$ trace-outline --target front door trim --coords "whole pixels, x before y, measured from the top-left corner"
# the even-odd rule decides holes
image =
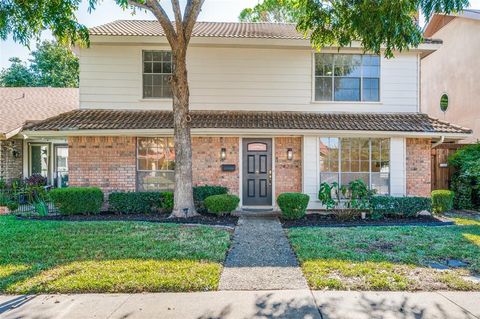
[[[254,207],[271,208],[274,206],[275,190],[275,175],[274,156],[275,152],[274,145],[274,138],[261,136],[257,137],[249,137],[251,136],[243,138],[241,137],[239,141],[240,151],[240,158],[239,173],[240,187],[239,192],[241,201],[240,203],[241,207]],[[247,201],[245,197],[247,195],[246,182],[247,176],[244,174],[248,174],[246,164],[247,166],[246,159],[249,153],[255,154],[256,152],[263,153],[261,149],[248,151],[247,145],[252,144],[258,144],[259,147],[262,143],[267,143],[267,150],[266,154],[259,154],[255,160],[260,161],[260,155],[267,155],[266,167],[267,166],[263,173],[259,172],[260,175],[266,175],[267,179],[267,196],[266,202],[262,202],[259,196],[251,201]],[[268,186],[268,171],[271,170],[271,184]],[[257,180],[260,186],[261,181]],[[252,175],[257,175],[256,172]]]

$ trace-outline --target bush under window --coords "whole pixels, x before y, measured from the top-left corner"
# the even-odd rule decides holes
[[[170,192],[114,192],[109,195],[109,209],[114,212],[118,213],[133,214],[150,213],[162,211],[170,212],[173,206],[173,194]]]
[[[228,190],[229,191],[227,187],[219,186],[206,185],[202,186],[197,186],[193,187],[193,194],[195,205],[197,212],[202,213],[206,213],[208,210],[205,206],[204,202],[206,198],[207,198],[214,195],[219,195],[228,194]]]
[[[54,189],[49,192],[48,195],[60,213],[64,215],[87,214],[95,214],[99,213],[102,207],[104,196],[100,188],[93,187],[74,187],[70,188],[64,188]]]
[[[277,198],[277,203],[282,213],[282,217],[286,219],[297,219],[301,218],[305,215],[308,204],[310,199],[308,195],[300,193],[281,193]]]
[[[452,209],[453,209],[454,193],[454,192],[447,190],[435,190],[431,192],[432,200],[432,206],[433,212],[438,213],[443,213]]]
[[[239,197],[235,195],[225,194],[220,195],[213,195],[206,198],[204,202],[205,206],[209,212],[217,215],[221,215],[228,214],[236,209],[240,201]]]
[[[432,202],[430,198],[424,197],[404,197],[382,196],[372,196],[370,199],[370,206],[372,214],[372,218],[377,219],[385,217],[393,217],[402,218],[415,217],[417,213],[424,210],[428,211],[432,211]]]

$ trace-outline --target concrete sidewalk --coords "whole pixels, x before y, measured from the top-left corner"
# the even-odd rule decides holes
[[[309,318],[339,319],[344,318],[361,319],[365,318],[440,319],[469,319],[480,318],[480,292],[435,292],[415,293],[393,292],[312,292],[308,290],[282,290],[280,291],[228,291],[197,293],[122,294],[47,295],[31,296],[0,296],[0,318],[48,319],[65,318],[73,319],[78,318],[180,318],[184,319],[193,318],[213,319],[228,318]]]

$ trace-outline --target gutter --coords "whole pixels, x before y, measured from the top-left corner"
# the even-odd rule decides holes
[[[434,143],[431,147],[432,149],[438,146],[443,143],[445,139],[445,135],[442,135],[440,138],[440,140]]]

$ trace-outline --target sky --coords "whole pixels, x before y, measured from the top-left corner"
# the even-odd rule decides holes
[[[77,17],[79,22],[89,27],[100,25],[119,19],[155,19],[152,15],[143,11],[139,11],[134,15],[131,14],[131,10],[123,10],[112,0],[102,0],[95,10],[90,13],[88,11],[87,0],[82,0],[82,4],[77,12]],[[199,21],[238,21],[238,16],[242,9],[253,6],[259,2],[259,0],[206,0],[201,13],[199,17]],[[30,52],[28,48],[16,43],[11,38],[6,41],[0,41],[0,69],[10,66],[9,57],[18,57],[24,61],[28,60]],[[470,7],[480,9],[480,0],[470,0]],[[52,39],[50,32],[44,32],[41,37],[43,39]],[[29,48],[35,49],[35,43],[33,40]],[[162,3],[169,4],[170,1],[163,0]],[[181,0],[182,6],[186,0]],[[172,10],[166,9],[170,13]]]

